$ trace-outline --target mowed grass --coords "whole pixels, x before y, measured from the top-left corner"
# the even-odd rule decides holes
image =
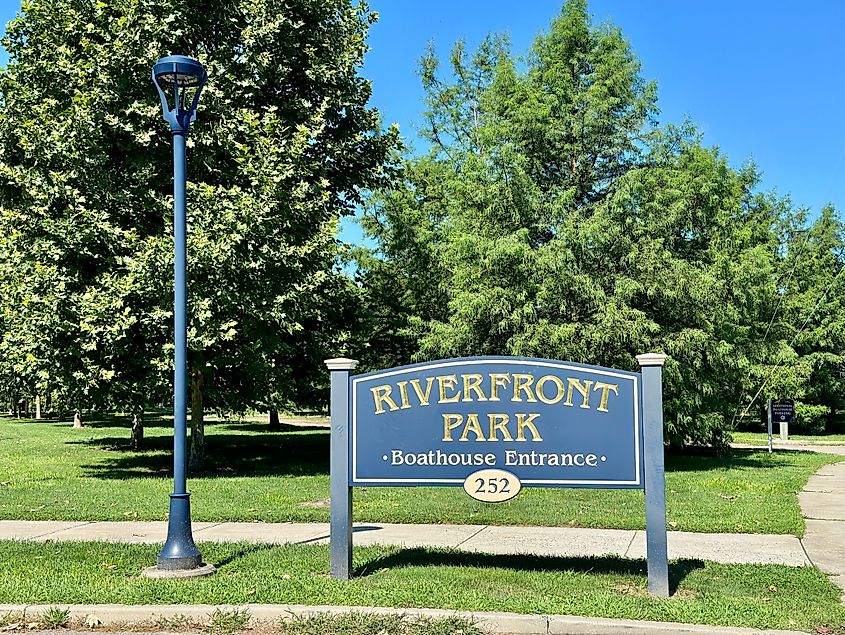
[[[168,510],[168,494],[172,488],[172,429],[169,421],[157,419],[147,422],[147,451],[130,452],[128,421],[116,418],[73,430],[69,423],[23,422],[0,418],[0,519],[47,520],[163,520]],[[203,473],[188,475],[194,521],[328,521],[329,430],[288,426],[279,432],[269,432],[262,423],[217,423],[206,426],[208,466]],[[802,534],[804,526],[796,496],[814,470],[841,457],[799,452],[766,453],[747,449],[727,456],[667,456],[667,504],[670,531]],[[644,529],[644,502],[642,491],[526,488],[514,501],[492,506],[471,500],[460,488],[368,488],[355,488],[354,516],[357,521],[386,522],[565,526]]]
[[[220,567],[216,576],[191,580],[151,580],[139,577],[140,570],[154,562],[158,546],[76,543],[0,542],[0,603],[64,604],[69,603],[110,603],[133,604],[188,603],[210,604],[279,603],[404,607],[439,607],[456,610],[578,615],[785,629],[837,628],[845,623],[845,607],[839,604],[839,591],[816,569],[778,566],[725,565],[693,560],[676,561],[669,565],[673,598],[659,599],[648,596],[645,562],[611,557],[589,558],[556,558],[470,554],[444,550],[369,547],[355,548],[355,578],[345,583],[328,578],[328,546],[320,545],[261,546],[248,544],[202,544],[204,558]]]
[[[818,435],[790,434],[788,438],[791,441],[801,441],[810,443],[825,444],[845,444],[845,434],[830,434]],[[760,445],[768,445],[768,436],[767,432],[732,432],[733,442]],[[780,442],[779,431],[776,424],[773,429],[773,439],[775,443]]]

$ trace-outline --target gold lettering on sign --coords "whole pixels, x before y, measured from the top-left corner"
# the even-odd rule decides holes
[[[488,414],[489,426],[489,441],[498,441],[498,432],[502,431],[502,441],[513,441],[513,438],[506,426],[509,420],[509,415],[505,414],[492,414]]]
[[[460,397],[460,390],[453,395],[447,397],[446,393],[446,389],[453,390],[456,388],[458,381],[456,375],[452,374],[453,375],[442,375],[436,377],[439,385],[439,403],[457,403]]]
[[[593,391],[601,390],[600,402],[597,411],[602,412],[608,412],[607,403],[608,403],[609,393],[611,391],[618,397],[618,384],[610,384],[603,382],[596,382]]]
[[[590,380],[581,381],[573,378],[568,378],[568,385],[567,398],[563,405],[572,406],[573,389],[582,395],[582,402],[580,408],[589,409],[589,402],[590,388],[594,382]]]
[[[425,406],[429,405],[429,400],[433,384],[435,380],[433,377],[427,377],[425,392],[422,390],[419,379],[413,379],[410,383],[419,401],[421,406]]]
[[[543,440],[538,430],[534,424],[534,420],[540,416],[539,413],[533,413],[529,415],[519,413],[517,416],[517,441],[526,441],[525,432],[525,428],[529,429],[532,437],[532,441],[538,442]]]
[[[459,414],[443,414],[444,432],[442,441],[447,442],[453,441],[452,436],[452,431],[461,425],[463,421],[463,416]]]
[[[531,402],[536,402],[536,399],[531,389],[531,386],[534,380],[534,375],[518,373],[513,373],[513,395],[511,400],[515,402],[521,402],[522,400],[520,393],[524,392],[526,395],[526,401]]]
[[[370,389],[373,395],[375,404],[375,414],[381,414],[385,412],[384,407],[385,403],[391,411],[399,410],[399,408],[391,397],[392,387],[389,385],[382,385]]]
[[[556,404],[562,400],[566,392],[566,387],[563,381],[554,375],[545,375],[537,381],[535,389],[537,397],[539,400],[546,404]],[[554,397],[550,398],[546,396],[543,386],[548,382],[552,382],[555,386],[557,391]]]
[[[546,405],[556,405],[586,409],[594,408],[598,412],[608,413],[611,394],[618,397],[620,393],[619,384],[596,380],[545,374],[535,380],[535,375],[530,373],[454,373],[399,381],[370,388],[374,400],[375,414],[421,406],[429,406],[433,401],[438,404],[449,404],[463,402],[498,402],[504,400],[521,403],[534,403],[541,402]],[[485,440],[491,441],[504,440],[526,440],[526,430],[531,431],[533,437],[539,439],[534,423],[535,415],[523,415],[523,424],[514,435],[513,425],[516,415],[511,415],[509,420],[501,419],[503,415],[482,413],[490,418]],[[466,439],[469,432],[475,432],[475,424],[465,417],[459,424],[449,418],[453,430],[463,424],[461,437]],[[598,392],[591,405],[591,395]],[[437,391],[432,390],[436,381]]]
[[[478,401],[487,401],[487,398],[484,394],[481,388],[483,377],[481,374],[462,374],[463,382],[463,402],[472,402],[473,400],[471,393],[474,392]]]
[[[473,432],[476,436],[476,441],[486,441],[477,414],[473,413],[467,415],[466,423],[459,441],[468,441],[468,433]]]
[[[491,392],[490,401],[500,401],[498,394],[499,388],[505,388],[508,383],[510,383],[510,373],[490,373],[491,383]]]
[[[406,381],[400,381],[396,384],[399,389],[401,400],[401,409],[406,409],[411,408],[411,405],[408,396],[407,386],[408,382]]]

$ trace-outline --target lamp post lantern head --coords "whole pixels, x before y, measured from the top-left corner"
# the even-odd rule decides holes
[[[160,97],[164,119],[170,124],[171,131],[175,134],[186,134],[190,125],[196,118],[196,109],[201,91],[207,79],[207,72],[201,63],[189,57],[180,55],[171,55],[158,60],[152,69],[152,78]],[[172,95],[173,107],[170,106],[168,97]]]

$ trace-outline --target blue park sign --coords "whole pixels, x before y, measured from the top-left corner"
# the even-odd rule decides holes
[[[468,495],[483,502],[502,502],[514,498],[525,487],[623,488],[645,490],[649,592],[659,596],[668,596],[662,397],[662,366],[666,356],[659,354],[638,355],[641,373],[554,360],[511,357],[482,357],[441,360],[350,376],[358,361],[340,358],[325,361],[331,373],[331,445],[330,574],[337,579],[351,578],[352,528],[352,491],[354,486],[461,486]]]
[[[507,358],[464,358],[413,365],[351,377],[350,485],[426,485],[461,486],[472,473],[487,469],[501,469],[516,475],[522,486],[643,488],[641,452],[642,434],[638,373],[539,359]]]

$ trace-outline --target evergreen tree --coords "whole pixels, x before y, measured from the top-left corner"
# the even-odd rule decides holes
[[[470,57],[459,43],[451,56],[451,72],[444,79],[432,52],[422,58],[421,75],[426,93],[425,131],[431,151],[405,161],[403,186],[381,193],[364,224],[379,246],[375,254],[361,260],[364,284],[372,298],[391,297],[397,314],[380,323],[383,340],[401,341],[394,363],[451,356],[497,354],[546,357],[634,369],[638,353],[657,351],[670,355],[665,374],[667,434],[672,443],[724,443],[733,409],[744,393],[742,379],[760,365],[765,351],[752,345],[774,306],[778,243],[775,229],[786,210],[782,202],[754,192],[759,179],[752,166],[734,171],[717,149],[703,148],[692,126],[657,128],[656,87],[641,77],[639,62],[616,27],[592,25],[584,0],[568,0],[546,34],[539,36],[523,66],[515,61],[504,38],[491,37]]]
[[[768,365],[761,369],[760,385],[764,386],[761,398],[795,398],[799,400],[797,425],[805,431],[820,432],[841,428],[845,403],[845,308],[842,291],[845,286],[845,277],[842,272],[845,261],[845,227],[833,207],[826,206],[816,219],[808,223],[807,213],[802,211],[792,217],[784,230],[784,244],[778,289],[778,310],[770,321],[770,339],[779,344]]]

